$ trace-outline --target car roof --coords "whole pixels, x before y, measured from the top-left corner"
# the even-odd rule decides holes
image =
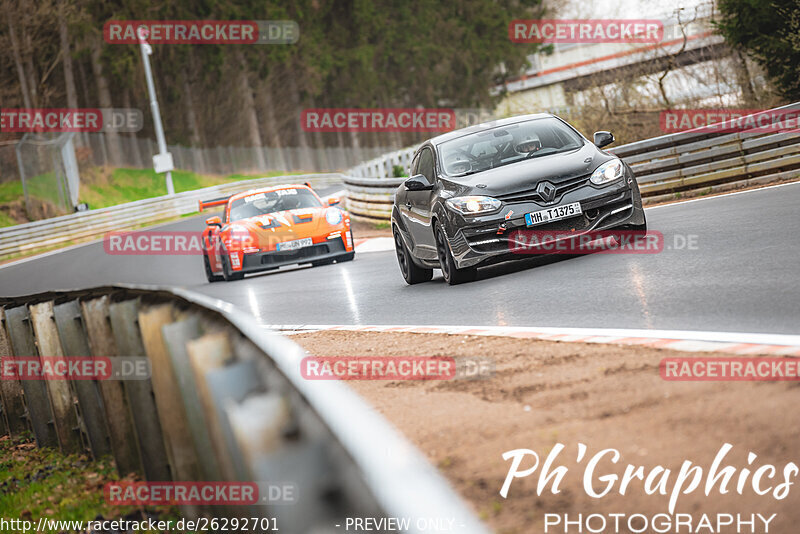
[[[547,113],[536,113],[532,114],[521,115],[500,119],[485,122],[445,133],[430,139],[428,142],[435,145],[470,134],[486,130],[492,128],[540,118],[554,117],[554,115]]]
[[[280,189],[297,188],[307,189],[313,191],[310,187],[304,184],[293,184],[278,184],[252,189],[232,195],[229,199],[229,202],[251,195],[264,192],[269,192]]]

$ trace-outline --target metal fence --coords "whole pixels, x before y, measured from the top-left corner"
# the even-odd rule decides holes
[[[306,354],[301,347],[259,325],[252,316],[235,311],[230,305],[184,290],[113,286],[68,292],[48,293],[0,300],[0,358],[61,361],[76,357],[113,362],[132,357],[148,362],[149,374],[136,380],[23,380],[0,380],[0,433],[16,435],[31,431],[40,447],[56,447],[65,453],[90,453],[94,458],[112,454],[121,477],[133,473],[147,481],[234,481],[255,483],[260,490],[257,504],[233,507],[181,506],[183,517],[272,517],[282,533],[295,534],[340,532],[346,517],[455,518],[463,533],[487,532],[435,469],[390,424],[339,381],[309,381],[302,376],[301,363]],[[292,485],[294,499],[275,502],[262,493],[269,482]],[[409,532],[424,531],[412,520]]]
[[[161,196],[90,211],[82,212],[4,228],[0,228],[0,259],[65,245],[70,243],[100,238],[107,232],[129,230],[145,224],[152,224],[197,212],[199,200],[227,196],[243,191],[272,184],[309,182],[316,187],[342,182],[343,176],[338,174],[311,174],[282,176],[241,181],[180,193],[170,196]]]
[[[295,172],[327,172],[349,168],[363,161],[387,153],[395,148],[386,146],[374,147],[254,147],[232,146],[203,148],[168,145],[177,169],[195,172],[199,174],[222,175],[276,171]],[[155,142],[149,139],[136,137],[132,134],[118,134],[118,153],[113,156],[108,136],[102,133],[81,133],[75,137],[78,163],[82,166],[107,166],[146,169],[153,169],[152,156],[158,152]],[[0,148],[0,183],[20,180],[19,166],[15,151],[15,143],[4,143]],[[36,165],[32,160],[26,165]]]
[[[800,176],[800,131],[796,130],[775,133],[758,128],[726,133],[726,122],[710,127],[660,136],[608,149],[629,164],[636,175],[645,203],[661,202],[673,199],[686,193],[711,193],[795,178]],[[407,173],[415,148],[409,148],[402,151],[396,151],[359,165],[349,170],[345,183],[348,192],[346,205],[354,218],[371,221],[386,221],[390,219],[395,190],[403,183],[404,178],[391,178],[394,165],[401,165]],[[800,109],[800,102],[768,111],[776,115],[782,112]]]

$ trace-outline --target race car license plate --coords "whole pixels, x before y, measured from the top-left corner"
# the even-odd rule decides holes
[[[567,218],[582,214],[581,206],[579,202],[573,203],[528,213],[525,216],[527,226],[532,226]]]
[[[312,244],[312,238],[306,238],[302,239],[278,243],[277,248],[278,251],[294,250],[313,245]]]

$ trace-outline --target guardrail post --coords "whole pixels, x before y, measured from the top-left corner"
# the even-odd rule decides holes
[[[260,383],[257,370],[253,362],[238,362],[233,364],[208,371],[205,376],[208,391],[210,394],[216,417],[219,422],[224,440],[226,453],[231,460],[235,474],[237,480],[246,480],[252,478],[252,474],[244,461],[240,447],[236,440],[227,410],[231,403],[238,404],[251,395],[260,391],[264,388]]]
[[[84,450],[80,423],[76,411],[73,393],[67,380],[51,379],[46,379],[45,383],[48,389],[56,432],[61,450],[65,453],[78,453]],[[51,358],[53,362],[58,359],[64,360],[64,355],[55,322],[53,300],[30,305],[29,310],[31,322],[41,358]]]
[[[93,456],[97,458],[110,453],[110,447],[108,434],[105,424],[104,411],[96,380],[73,380],[72,385],[78,400],[79,415],[87,434],[89,443]],[[65,357],[91,357],[79,305],[77,300],[74,300],[55,305],[53,310],[56,326]]]
[[[163,326],[162,330],[163,338],[169,352],[171,364],[175,374],[177,386],[180,392],[186,414],[187,423],[190,429],[198,456],[202,459],[201,467],[206,480],[223,480],[221,474],[203,411],[202,402],[198,392],[196,382],[186,348],[186,343],[202,335],[199,319],[195,316]]]
[[[28,419],[39,447],[58,447],[58,439],[55,429],[47,388],[44,382],[40,380],[22,380],[21,383],[24,394],[24,400]],[[31,324],[29,312],[26,306],[5,309],[6,325],[13,353],[16,357],[31,357],[38,358],[38,354]]]
[[[164,481],[173,480],[165,447],[162,430],[157,411],[151,380],[133,380],[125,382],[125,390],[136,432],[142,465],[147,481]],[[109,315],[114,339],[120,356],[146,356],[139,329],[138,320],[139,298],[112,303],[109,308]]]
[[[116,380],[101,380],[98,385],[104,408],[104,417],[108,431],[110,445],[120,477],[134,472],[141,473],[142,469],[137,443],[137,439],[123,382]],[[111,328],[108,297],[103,297],[81,302],[82,310],[90,354],[95,358],[102,357],[114,358],[119,356]]]
[[[186,348],[198,393],[208,426],[212,444],[217,456],[223,477],[228,480],[234,480],[236,476],[235,468],[227,451],[225,442],[222,438],[222,426],[213,402],[213,396],[209,388],[205,375],[210,371],[224,366],[232,361],[233,357],[227,333],[220,332],[205,335],[194,340],[187,342]]]
[[[10,435],[17,435],[28,430],[28,422],[26,418],[24,400],[24,393],[20,381],[15,379],[3,377],[0,381],[0,401],[2,401],[2,409],[5,425]],[[13,357],[12,347],[6,330],[4,309],[0,306],[0,359],[9,358]]]
[[[200,479],[200,468],[196,452],[193,445],[182,398],[179,389],[175,387],[176,377],[162,333],[162,327],[174,323],[176,311],[171,304],[144,306],[138,313],[138,317],[143,345],[152,367],[152,383],[161,426],[164,434],[168,457],[176,480],[195,481]]]

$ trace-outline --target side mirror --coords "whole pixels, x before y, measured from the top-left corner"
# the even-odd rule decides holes
[[[222,221],[220,217],[219,216],[215,216],[210,218],[205,221],[207,226],[214,226],[221,227],[222,225]]]
[[[341,200],[339,197],[330,197],[326,200],[329,206],[334,206],[340,204]]]
[[[405,188],[409,191],[417,191],[432,190],[433,186],[427,178],[422,174],[417,174],[405,180],[404,184]]]
[[[594,133],[594,144],[599,148],[606,146],[614,142],[615,139],[612,133],[607,131],[599,131]]]

